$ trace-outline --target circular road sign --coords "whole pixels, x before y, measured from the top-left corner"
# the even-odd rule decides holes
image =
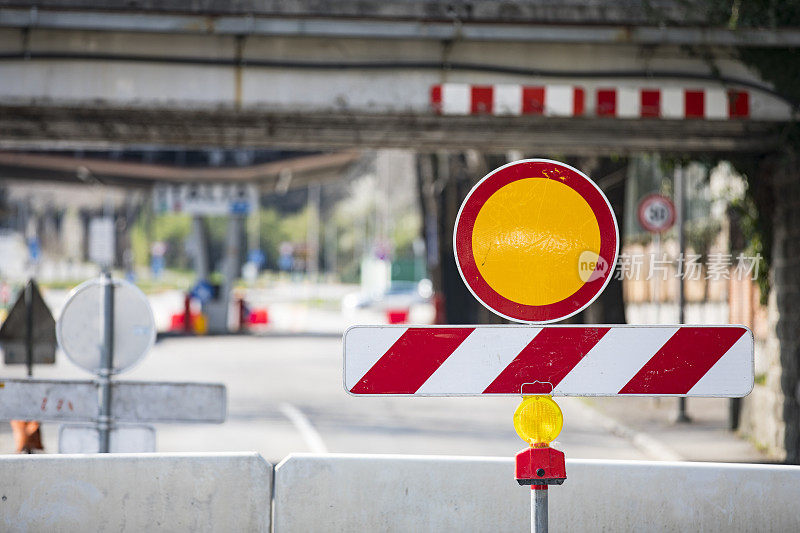
[[[674,225],[676,213],[674,205],[670,199],[662,195],[656,194],[651,194],[644,197],[640,202],[638,208],[638,219],[641,226],[650,233],[662,233],[670,229]]]
[[[483,305],[504,318],[523,323],[548,323],[570,317],[587,307],[603,290],[611,279],[618,255],[619,235],[615,216],[607,199],[595,183],[577,169],[556,161],[540,159],[514,161],[491,172],[475,185],[462,204],[454,228],[454,254],[461,276],[470,291]]]
[[[58,343],[72,362],[87,371],[98,374],[102,371],[101,362],[104,339],[103,325],[104,313],[104,281],[100,278],[84,282],[73,290],[62,311],[56,326]],[[151,308],[145,295],[134,285],[124,280],[114,279],[114,339],[112,367],[112,373],[122,373],[138,363],[152,346],[155,340],[155,323]]]

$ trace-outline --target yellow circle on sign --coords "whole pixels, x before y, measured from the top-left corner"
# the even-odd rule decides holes
[[[524,441],[532,445],[543,444],[549,444],[560,434],[563,424],[563,417],[561,409],[550,396],[530,396],[524,398],[515,411],[513,421],[516,432]]]
[[[599,253],[601,244],[600,230],[594,213],[584,198],[573,189],[559,181],[541,178],[528,178],[515,181],[499,189],[487,199],[476,218],[472,235],[472,251],[477,268],[489,286],[503,297],[521,304],[539,306],[560,302],[573,294],[584,284],[579,271],[580,255],[585,252]]]

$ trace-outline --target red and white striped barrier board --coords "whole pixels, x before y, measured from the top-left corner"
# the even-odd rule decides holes
[[[570,396],[615,396],[619,395],[741,397],[749,394],[754,384],[753,337],[748,327],[738,326],[442,326],[420,327],[388,326],[354,326],[344,333],[344,386],[349,393],[359,395],[468,396],[490,394],[502,395],[547,394]]]
[[[569,117],[584,116],[627,118],[696,119],[720,120],[750,118],[750,97],[747,91],[737,89],[676,87],[658,88],[614,87],[590,89],[569,85],[526,86],[513,84],[499,85],[476,85],[449,83],[432,86],[430,94],[431,106],[435,112],[446,115],[536,115]]]

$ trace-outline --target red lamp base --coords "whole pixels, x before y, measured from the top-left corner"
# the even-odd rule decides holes
[[[549,447],[532,447],[521,451],[516,456],[516,479],[520,485],[562,485],[566,478],[565,457],[563,452]]]

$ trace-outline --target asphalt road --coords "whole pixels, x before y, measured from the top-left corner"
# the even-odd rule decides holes
[[[157,449],[164,452],[237,451],[258,451],[268,460],[276,462],[293,452],[321,452],[511,456],[526,445],[513,431],[512,416],[518,402],[517,398],[382,398],[349,396],[342,387],[341,337],[334,335],[273,334],[265,336],[233,336],[165,339],[159,342],[139,365],[122,377],[138,380],[223,382],[228,389],[228,420],[220,425],[175,425],[161,424],[157,426]],[[580,399],[564,398],[558,400],[564,412],[565,425],[556,445],[572,458],[654,459],[625,439],[609,432],[593,409]],[[89,378],[59,353],[59,363],[52,367],[37,367],[36,377]],[[57,424],[46,424],[43,428],[45,447],[50,452],[57,450]],[[0,432],[0,454],[13,452],[11,436],[5,424]],[[2,375],[11,377],[23,374],[21,367],[3,367]]]

